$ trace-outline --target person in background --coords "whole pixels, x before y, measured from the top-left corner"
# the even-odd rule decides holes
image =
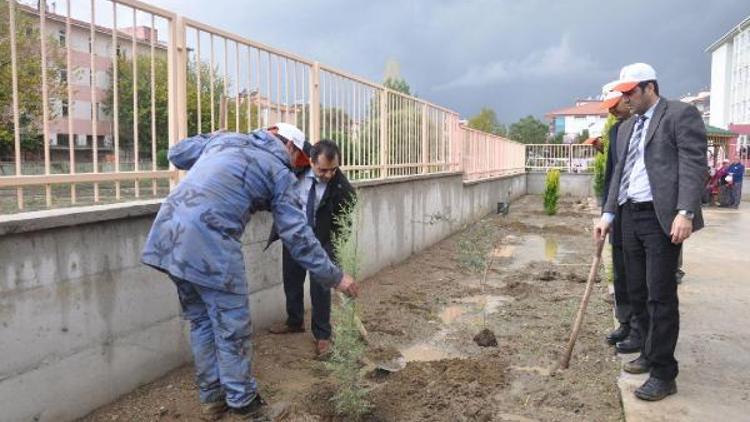
[[[727,207],[731,206],[732,202],[731,184],[734,178],[729,175],[730,160],[724,159],[720,168],[716,172],[716,177],[718,193],[718,207]]]
[[[340,220],[343,213],[356,197],[353,187],[339,167],[341,156],[339,148],[333,140],[322,139],[310,148],[311,167],[299,175],[298,190],[308,222],[327,254],[333,261],[337,262],[333,242],[334,237],[341,232]],[[295,261],[285,246],[283,253],[283,280],[286,299],[287,321],[271,327],[270,332],[274,334],[283,334],[304,332],[304,286],[307,270]],[[331,300],[330,289],[323,289],[312,274],[311,278],[310,291],[312,309],[311,328],[315,343],[315,349],[319,358],[324,358],[329,354],[331,333]],[[279,237],[272,231],[269,244]]]
[[[618,327],[613,331],[607,334],[606,341],[622,353],[632,353],[640,350],[641,336],[637,329],[631,324],[632,314],[629,297],[624,256],[622,245],[621,224],[621,219],[615,216],[609,238],[612,249],[613,281],[615,300],[615,316],[619,323]],[[602,88],[605,96],[602,106],[618,120],[609,130],[609,144],[606,151],[607,155],[604,180],[603,205],[607,201],[612,175],[618,160],[617,151],[623,147],[617,144],[617,138],[618,130],[622,123],[630,117],[631,113],[629,108],[622,99],[622,93],[612,90],[614,83],[609,83]]]
[[[732,182],[730,188],[730,201],[728,206],[737,209],[741,203],[742,197],[742,187],[745,171],[745,167],[742,163],[738,154],[728,168],[727,172],[732,178]]]

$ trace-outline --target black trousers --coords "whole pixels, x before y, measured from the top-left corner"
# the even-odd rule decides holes
[[[304,284],[307,271],[292,258],[287,249],[283,248],[282,264],[283,268],[283,282],[286,299],[287,319],[287,325],[300,328],[304,323]],[[317,283],[311,274],[310,292],[312,307],[312,321],[311,328],[314,337],[319,340],[328,340],[331,336],[331,325],[330,321],[331,305],[331,291]]]
[[[632,309],[629,298],[623,249],[622,242],[621,222],[622,218],[619,211],[614,219],[612,232],[610,236],[612,247],[613,280],[615,299],[615,315],[618,321],[622,324],[630,324],[632,315]]]
[[[629,296],[635,323],[643,335],[642,354],[652,365],[651,375],[659,379],[670,380],[676,378],[678,371],[678,363],[674,356],[679,330],[679,317],[676,272],[681,246],[672,244],[670,238],[662,231],[651,203],[634,204],[629,202],[621,206],[623,244]]]
[[[632,310],[629,297],[627,281],[625,274],[626,269],[625,264],[624,251],[622,245],[617,245],[613,244],[612,247],[613,272],[614,278],[615,314],[617,320],[622,324],[631,324]]]

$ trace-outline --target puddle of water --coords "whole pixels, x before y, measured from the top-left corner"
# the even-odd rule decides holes
[[[460,322],[467,322],[474,323],[481,322],[482,318],[482,309],[485,308],[487,314],[495,313],[504,304],[514,299],[512,297],[504,296],[479,295],[475,296],[461,298],[458,303],[447,306],[441,311],[439,315],[442,322],[447,325],[454,324]]]
[[[411,362],[418,361],[422,362],[427,361],[437,361],[456,357],[455,355],[450,353],[444,349],[428,343],[418,343],[400,351],[407,362]]]
[[[515,245],[502,245],[493,250],[493,256],[499,258],[511,257],[512,256],[515,249]]]
[[[508,268],[521,268],[534,261],[544,261],[557,263],[560,255],[566,253],[564,249],[560,247],[557,237],[545,237],[537,235],[528,235],[523,237],[522,242],[514,247],[512,255],[513,259]]]
[[[465,305],[451,305],[444,308],[440,313],[440,317],[441,321],[445,324],[449,324],[457,320],[465,315],[468,311]]]
[[[447,337],[458,330],[465,329],[465,324],[474,325],[481,325],[483,318],[482,309],[485,308],[488,315],[497,312],[501,306],[515,299],[511,297],[496,295],[477,295],[458,299],[455,303],[444,307],[439,315],[442,326],[438,333],[428,340],[414,344],[399,350],[406,362],[413,362],[436,361],[455,358],[461,358],[466,356],[449,346]]]

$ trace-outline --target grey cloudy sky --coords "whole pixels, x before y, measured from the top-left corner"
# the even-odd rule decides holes
[[[659,76],[663,95],[672,98],[707,87],[710,82],[710,57],[704,49],[750,13],[750,0],[637,0],[619,1],[597,0],[436,0],[406,1],[388,0],[366,1],[342,0],[247,0],[146,0],[152,3],[255,40],[343,69],[375,81],[382,81],[386,61],[391,57],[400,63],[401,74],[419,96],[457,111],[464,117],[473,115],[484,105],[495,109],[501,122],[512,122],[529,113],[541,118],[548,111],[572,104],[575,98],[599,94],[602,84],[616,78],[622,65],[637,61],[653,64]]]

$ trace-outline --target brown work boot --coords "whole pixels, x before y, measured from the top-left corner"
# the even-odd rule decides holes
[[[331,345],[330,340],[323,339],[319,339],[315,341],[317,359],[322,360],[326,360],[330,356],[331,350]]]
[[[279,323],[272,325],[269,329],[270,334],[282,334],[301,333],[305,332],[304,326],[290,326],[285,322],[283,323]]]

